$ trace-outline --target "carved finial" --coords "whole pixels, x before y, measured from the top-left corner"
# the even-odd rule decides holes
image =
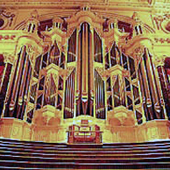
[[[154,61],[154,63],[156,67],[160,66],[164,66],[165,63],[164,63],[166,56],[164,55],[160,56],[162,55],[158,56],[155,56]]]
[[[117,18],[114,18],[114,28],[118,28],[118,22]]]
[[[37,19],[38,19],[38,15],[39,17],[37,10],[35,10],[31,12],[31,17]]]
[[[139,21],[139,17],[137,12],[134,12],[132,16],[132,19],[136,20],[134,21]]]

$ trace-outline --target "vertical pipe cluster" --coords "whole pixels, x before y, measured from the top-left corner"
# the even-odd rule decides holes
[[[27,116],[27,120],[30,124],[31,123],[34,111],[41,108],[46,105],[50,105],[55,107],[57,109],[62,110],[62,107],[63,97],[57,92],[63,90],[63,77],[60,75],[58,75],[58,70],[55,70],[55,66],[59,69],[64,69],[65,67],[65,56],[64,52],[61,52],[56,41],[55,40],[51,47],[47,52],[36,57],[35,61],[35,65],[33,73],[33,78],[38,80],[31,84],[31,85],[30,89],[29,102],[36,105],[36,108],[33,109],[28,111]]]
[[[12,67],[12,64],[11,64],[7,62],[5,64],[3,55],[0,55],[0,116],[1,116],[4,104],[4,102],[6,94],[9,81]]]
[[[169,98],[170,91],[168,85],[169,87],[169,83],[166,71],[164,67],[159,65],[157,68],[158,73],[159,77],[160,85],[161,85],[162,95],[163,95],[161,99],[160,99],[162,103],[163,106],[164,102],[163,104],[163,97],[165,102],[165,107],[167,114],[168,119],[170,119],[170,96]]]
[[[96,118],[104,119],[106,118],[105,107],[105,87],[104,82],[98,72],[95,69],[95,75],[94,73],[95,77],[95,95],[96,111]]]
[[[114,70],[112,71],[111,72],[112,76],[108,78],[107,82],[106,82],[108,86],[108,94],[109,93],[107,101],[108,105],[108,109],[111,110],[115,108],[115,107],[124,106],[128,109],[133,111],[136,116],[136,117],[138,124],[142,124],[142,117],[143,111],[141,105],[141,99],[139,85],[138,81],[139,79],[137,73],[137,68],[135,67],[138,67],[135,60],[131,57],[126,55],[120,51],[115,42],[114,42],[111,48],[107,53],[105,57],[105,69],[108,70]],[[113,90],[111,95],[109,89]],[[109,81],[111,78],[111,82],[109,86]],[[117,73],[118,69],[120,74]]]
[[[62,110],[62,101],[63,101],[62,97],[58,92],[58,90],[63,90],[63,80],[62,76],[58,75],[58,71],[55,72],[54,70],[51,73],[51,71],[46,73],[42,71],[41,70],[47,67],[50,69],[54,69],[49,67],[49,66],[54,64],[60,68],[65,68],[65,56],[63,52],[61,52],[56,41],[55,40],[49,51],[42,55],[38,56],[36,60],[37,66],[36,68],[35,66],[34,76],[38,77],[39,78],[39,82],[37,88],[37,94],[36,109],[39,109],[46,105],[51,105],[58,109]],[[32,87],[33,89],[32,94],[35,97],[34,93],[36,88],[34,84]],[[38,73],[42,72],[41,73],[41,74]]]
[[[123,52],[121,55],[121,53],[115,42],[113,42],[111,49],[106,53],[105,58],[105,69],[107,70],[117,65],[119,65],[124,66],[122,65],[123,59],[123,55],[124,57]]]
[[[89,115],[93,116],[93,108],[92,85],[91,81],[95,81],[93,80],[92,79],[93,75],[91,61],[91,51],[93,47],[90,47],[90,45],[94,43],[92,43],[92,38],[89,24],[85,22],[86,23],[82,23],[78,36],[79,36],[78,41],[78,53],[77,66],[78,64],[77,71],[77,82],[78,82],[77,86],[77,90],[76,103],[77,107],[76,111],[76,115]]]
[[[13,74],[11,75],[11,79],[7,94],[5,101],[4,114],[5,117],[15,117],[21,119],[23,119],[24,113],[25,111],[28,94],[29,87],[31,76],[32,69],[31,64],[29,57],[29,56],[26,51],[26,46],[23,46],[21,49],[20,53],[18,55],[18,59],[15,66]]]
[[[67,60],[68,64],[69,62],[73,62],[76,61],[77,55],[76,57],[77,43],[77,29],[75,29],[73,33],[69,39],[68,41],[68,45]]]
[[[74,69],[69,76],[66,81],[65,97],[64,110],[64,118],[73,118],[74,116],[74,108],[75,92],[75,69]]]
[[[102,40],[97,33],[95,29],[94,30],[94,43],[95,41],[94,46],[94,61],[96,62],[103,63],[103,57],[102,44]]]
[[[153,62],[152,61],[152,57],[149,52],[145,47],[143,57],[141,63],[140,63],[138,72],[140,83],[143,101],[143,106],[145,113],[147,122],[148,120],[159,119],[164,119],[165,117],[165,112],[162,103],[161,94],[158,83],[159,83],[156,77],[156,71],[154,68]]]

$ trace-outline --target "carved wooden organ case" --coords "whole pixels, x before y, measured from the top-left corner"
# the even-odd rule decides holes
[[[132,123],[139,124],[154,119],[165,119],[169,114],[169,107],[166,95],[162,93],[162,89],[166,89],[168,78],[165,71],[160,67],[156,68],[153,61],[154,55],[149,47],[144,45],[140,42],[145,35],[147,31],[144,25],[137,24],[133,19],[129,19],[128,23],[124,21],[119,17],[115,19],[98,16],[89,11],[81,11],[76,14],[67,18],[58,18],[54,17],[47,20],[40,21],[34,17],[17,27],[18,30],[22,30],[23,34],[28,34],[33,37],[40,39],[42,50],[38,50],[33,48],[30,40],[25,39],[26,44],[17,45],[17,50],[16,59],[13,64],[6,62],[3,55],[0,56],[1,71],[0,86],[1,114],[5,117],[13,117],[25,120],[31,124],[35,111],[42,108],[47,105],[50,105],[61,112],[64,119],[74,118],[80,115],[86,115],[105,120],[111,121],[113,117],[118,118],[117,108],[124,108],[127,116],[132,118]]]

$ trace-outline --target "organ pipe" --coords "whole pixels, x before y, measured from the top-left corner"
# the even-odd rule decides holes
[[[149,90],[150,90],[148,83],[148,79],[145,66],[144,61],[143,59],[141,62],[141,76],[143,80],[143,84],[145,91],[145,96],[146,100],[145,100],[147,108],[147,112],[148,114],[149,120],[153,120],[154,118],[153,119],[153,114],[152,103],[150,94]]]
[[[66,81],[65,99],[64,110],[64,118],[73,118],[74,114],[74,103],[75,97],[74,99],[75,93],[75,69],[74,69],[69,76]]]
[[[27,99],[28,93],[30,89],[29,90],[30,85],[30,81],[32,74],[31,76],[32,71],[31,64],[29,60],[28,71],[27,72],[26,83],[23,96],[23,101],[22,108],[20,112],[20,116],[18,116],[22,119],[24,118],[25,108],[26,110]]]
[[[4,61],[2,61],[0,62],[1,68],[2,69],[3,67],[3,70],[1,70],[0,81],[0,115],[4,116],[2,113],[3,110],[3,106],[5,102],[3,101],[5,101],[5,97],[7,92],[7,89],[10,77],[12,66],[13,65],[7,62],[5,64]]]
[[[94,61],[98,62],[103,63],[103,59],[102,48],[102,41],[99,36],[95,30],[95,28],[93,32],[94,38],[94,43],[95,41],[94,46]]]
[[[106,115],[105,117],[105,95],[104,90],[105,90],[104,86],[104,82],[100,76],[95,69],[95,92],[96,96],[95,94],[96,109],[96,117],[101,119],[105,119]]]
[[[160,110],[159,113],[160,111],[159,116],[161,118],[165,118],[167,119],[166,111],[165,108],[162,94],[161,89],[161,84],[160,84],[158,72],[153,63],[152,60],[151,55],[150,57],[151,67],[153,71],[153,77],[155,81],[155,85],[158,99],[158,102]]]
[[[13,71],[11,76],[11,80],[9,86],[6,97],[5,102],[3,113],[5,117],[6,116],[13,117],[13,113],[9,113],[14,109],[15,104],[13,101],[11,104],[11,99],[13,95],[16,84],[16,78],[18,74],[18,69],[19,69],[18,67],[20,66],[21,58],[25,57],[23,55],[23,51],[26,51],[25,50],[25,47],[23,47],[20,51],[18,55],[17,61],[15,65],[13,67]],[[23,48],[24,48],[24,50],[23,50]]]
[[[170,101],[168,97],[168,91],[167,80],[168,82],[166,75],[165,76],[165,71],[163,67],[162,66],[158,66],[157,68],[158,70],[159,78],[161,86],[164,99],[165,103],[165,106],[168,118],[169,118],[169,111],[170,113],[169,105]]]
[[[88,69],[87,71],[88,63],[88,47],[89,49],[88,44],[88,25],[87,23],[83,23],[82,28],[82,62],[83,60],[82,67],[82,94],[81,98],[82,97],[83,113],[85,116],[87,112],[87,109],[88,101],[87,101],[89,96],[88,91],[89,90],[88,87]]]
[[[31,67],[31,65],[29,63],[29,57],[26,52],[26,46],[25,46],[21,48],[21,51],[18,56],[17,62],[15,66],[15,70],[12,76],[11,77],[12,80],[11,81],[10,87],[8,93],[10,94],[9,97],[6,98],[6,101],[4,111],[4,116],[17,117],[15,118],[23,119],[23,115],[25,110],[28,94],[26,91],[27,90],[28,92],[28,88],[29,84],[27,86],[27,82],[30,81],[28,73],[29,74],[31,74],[31,72],[29,72],[29,67]]]
[[[78,48],[77,70],[77,88],[76,92],[77,98],[76,96],[77,102],[76,100],[77,106],[77,115],[83,114],[84,115],[89,114],[87,115],[91,115],[93,114],[91,108],[90,103],[94,102],[93,101],[93,90],[92,86],[93,86],[92,80],[93,76],[93,68],[90,61],[92,61],[92,54],[90,51],[90,44],[92,44],[93,43],[91,38],[92,36],[92,34],[90,30],[90,25],[87,23],[82,23],[78,36],[79,36],[78,41],[79,39],[78,46],[79,50]]]
[[[18,69],[16,66],[16,77],[14,77],[14,84],[12,92],[12,95],[10,101],[9,108],[10,106],[9,110],[9,114],[11,118],[12,117],[14,116],[14,110],[18,94],[19,87],[20,87],[22,72],[24,68],[23,69],[24,62],[25,64],[26,50],[26,46],[24,46],[21,51],[21,55],[20,53],[21,56],[19,60]]]
[[[68,42],[68,49],[67,58],[67,62],[72,62],[76,60],[76,56],[77,48],[76,50],[77,44],[77,29],[75,29],[73,33],[69,39]]]
[[[27,76],[28,69],[28,65],[29,61],[28,56],[26,56],[26,61],[24,67],[23,65],[24,68],[23,73],[21,78],[22,80],[21,81],[21,85],[22,85],[19,92],[18,101],[17,112],[17,116],[15,117],[19,118],[20,116],[21,108],[23,103],[24,97],[25,85],[27,84],[25,84]]]
[[[150,86],[151,93],[154,107],[155,114],[155,118],[160,118],[160,114],[159,111],[160,113],[160,108],[158,100],[157,89],[156,91],[154,76],[153,78],[154,74],[153,71],[151,67],[150,57],[148,53],[148,51],[149,50],[145,49],[145,54],[146,60],[145,58],[146,62],[146,66],[148,77],[150,80],[149,82]]]

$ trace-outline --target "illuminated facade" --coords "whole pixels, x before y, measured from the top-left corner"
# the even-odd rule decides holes
[[[70,1],[55,1],[51,0],[47,2],[43,1],[39,2],[18,0],[0,2],[1,9],[0,10],[0,108],[1,120],[0,137],[24,140],[42,141],[49,142],[67,142],[71,143],[76,142],[141,142],[169,138],[170,100],[170,44],[170,16],[169,12],[170,2],[145,1],[139,1],[135,0],[131,2],[125,0],[119,3],[113,0],[99,1],[97,5],[94,1],[85,2],[81,1],[72,2]],[[70,141],[69,137],[75,138]]]

